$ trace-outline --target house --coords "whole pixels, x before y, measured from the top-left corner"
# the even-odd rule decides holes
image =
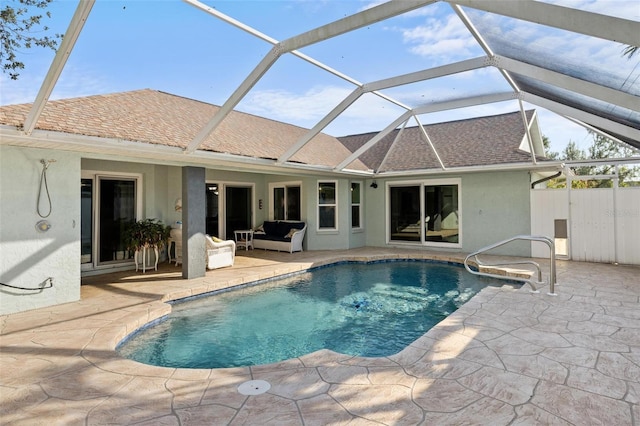
[[[253,52],[262,58],[219,107],[153,90],[145,90],[54,101],[49,100],[80,34],[104,34],[89,18],[94,2],[80,2],[32,105],[0,106],[0,284],[2,312],[13,312],[79,299],[80,276],[132,267],[122,243],[121,226],[134,218],[156,218],[168,224],[183,222],[183,277],[189,278],[204,274],[204,232],[228,239],[236,229],[252,227],[267,219],[299,219],[307,222],[306,251],[367,246],[404,246],[468,252],[511,235],[541,231],[550,236],[558,220],[566,235],[592,233],[591,219],[578,220],[570,193],[546,198],[532,195],[530,185],[558,172],[562,164],[544,160],[537,112],[524,110],[525,103],[556,114],[637,150],[640,146],[637,85],[631,84],[637,64],[620,56],[621,48],[639,46],[637,21],[623,18],[625,8],[616,7],[606,14],[540,2],[520,2],[509,9],[494,2],[387,2],[341,14],[340,18],[279,40],[200,2],[188,3],[224,25],[238,28],[270,49]],[[363,68],[358,55],[343,55],[339,71],[320,57],[311,57],[301,51],[310,46],[334,42],[346,47],[340,36],[392,26],[390,19],[409,17],[414,10],[434,11],[442,7],[450,10],[438,19],[458,24],[473,48],[459,56],[438,55],[438,61],[413,65],[403,75],[378,65],[358,79],[343,72]],[[347,82],[352,91],[309,130],[233,110],[270,70],[292,56],[302,60],[311,68],[304,86],[311,87],[317,71]],[[637,192],[613,190],[596,203],[603,225],[595,242],[605,239],[614,256],[598,257],[618,261],[618,253],[636,253],[637,217]],[[401,114],[378,133],[336,138],[320,132],[357,102],[367,102],[373,96]],[[517,113],[410,128],[406,123],[425,114],[518,100]],[[247,56],[245,39],[227,39],[209,22],[189,42],[218,40]],[[430,85],[446,88],[447,96],[414,96],[408,104],[388,93],[399,86],[417,95]],[[352,46],[357,53],[369,52],[381,64],[379,52],[371,48],[368,36]],[[476,77],[473,93],[462,94],[451,81]],[[98,45],[101,58],[121,57],[117,44]],[[567,243],[576,253],[598,244],[586,240]],[[483,83],[489,73],[504,83],[491,89]],[[509,250],[513,254],[534,254],[527,243]],[[567,55],[578,45],[591,47],[586,54]],[[534,214],[533,198],[549,212],[545,215]],[[384,52],[409,53],[403,44]],[[516,37],[513,28],[526,28],[526,38]],[[198,69],[206,69],[196,54]],[[587,202],[580,212],[593,210]],[[122,68],[131,58],[122,57]]]
[[[308,130],[298,127],[235,111],[208,137],[196,153],[186,154],[184,147],[220,107],[151,89],[47,102],[35,131],[26,139],[19,130],[31,105],[0,106],[2,141],[0,148],[0,216],[1,282],[17,287],[38,288],[54,283],[52,288],[33,291],[15,289],[2,293],[2,313],[15,312],[79,299],[81,275],[110,272],[134,266],[124,249],[120,232],[123,221],[155,217],[167,225],[195,219],[185,212],[205,210],[199,231],[223,238],[233,238],[234,230],[256,227],[265,220],[303,220],[308,224],[304,250],[346,249],[367,246],[419,246],[428,249],[470,251],[514,234],[530,233],[529,187],[536,174],[546,168],[538,161],[543,152],[536,112],[526,110],[527,130],[520,112],[389,131],[374,147],[339,171],[334,168],[377,136],[373,133],[336,138],[320,133],[283,164],[276,161]],[[185,278],[204,273],[204,267],[190,262],[203,272],[182,269]],[[521,246],[515,254],[530,255],[529,247]]]

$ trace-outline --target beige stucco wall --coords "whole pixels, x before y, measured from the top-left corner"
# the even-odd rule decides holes
[[[37,287],[48,278],[52,277],[53,287],[39,291],[27,291],[0,286],[0,314],[6,314],[79,300],[80,294],[80,154],[50,150],[20,148],[2,145],[0,149],[0,282],[14,286],[32,288]],[[36,228],[36,223],[43,219],[35,212],[42,168],[41,159],[55,160],[47,170],[47,182],[51,199],[51,213],[46,219],[52,227],[46,232],[39,232]],[[46,191],[43,186],[40,200],[41,212],[45,216],[49,210]]]
[[[446,178],[460,178],[461,204],[460,218],[462,231],[461,240],[461,247],[449,249],[455,251],[470,252],[499,241],[516,235],[529,234],[531,229],[529,188],[530,184],[530,176],[528,171],[514,171],[512,172],[489,172],[466,174]],[[366,218],[367,236],[366,245],[371,246],[386,246],[386,183],[407,179],[378,180],[376,189],[370,187],[371,179],[366,182]],[[494,251],[495,254],[530,255],[530,243],[515,243],[507,247]],[[424,177],[411,177],[412,181],[428,181],[434,179],[434,176]],[[438,250],[450,250],[442,247],[433,247]],[[431,246],[425,245],[426,250]]]

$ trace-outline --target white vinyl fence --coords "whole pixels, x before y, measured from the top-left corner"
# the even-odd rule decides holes
[[[640,265],[640,187],[623,187],[619,188],[573,189],[531,189],[531,233],[555,239],[557,257],[583,261]],[[532,244],[532,256],[537,257],[548,257],[548,249],[545,245]]]

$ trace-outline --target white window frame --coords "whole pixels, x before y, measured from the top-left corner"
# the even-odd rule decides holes
[[[317,232],[322,233],[331,233],[336,232],[340,229],[338,228],[339,220],[339,207],[338,203],[339,197],[339,186],[337,180],[318,180],[316,186],[318,189],[318,194],[316,197]],[[320,228],[320,206],[325,207],[334,207],[334,213],[335,215],[334,220],[335,226],[332,228]],[[333,204],[320,204],[319,195],[319,188],[321,184],[334,184],[335,200]]]
[[[106,269],[112,269],[116,267],[133,263],[133,259],[129,262],[123,262],[115,264],[99,264],[97,253],[99,246],[99,214],[100,210],[99,201],[99,180],[103,178],[114,179],[130,179],[135,181],[136,197],[136,220],[142,220],[143,212],[144,185],[143,178],[143,174],[139,173],[113,172],[109,171],[87,170],[81,170],[81,179],[91,179],[93,183],[92,206],[92,218],[93,222],[92,233],[92,263],[81,264],[81,271],[94,271]]]
[[[298,187],[300,191],[300,220],[303,221],[303,210],[302,205],[303,199],[303,188],[302,181],[291,181],[287,182],[273,182],[269,183],[268,188],[268,220],[273,221],[275,216],[274,215],[275,202],[273,194],[276,188],[284,188],[284,195],[285,207],[284,211],[285,215],[285,220],[290,220],[287,215],[287,211],[286,207],[287,201],[287,187]]]
[[[255,223],[256,213],[256,185],[254,182],[236,181],[226,181],[214,179],[206,179],[204,183],[211,184],[218,184],[219,198],[218,211],[219,219],[218,228],[219,226],[218,232],[222,239],[233,239],[234,235],[226,235],[226,232],[222,232],[226,229],[226,206],[227,202],[226,197],[226,191],[227,187],[244,188],[251,188],[251,208],[250,227],[253,227]]]
[[[385,189],[385,216],[386,244],[415,246],[418,245],[428,247],[451,248],[462,248],[463,235],[462,232],[463,215],[462,198],[462,189],[461,178],[445,178],[443,179],[427,179],[386,182]],[[427,186],[442,186],[444,185],[456,185],[458,189],[457,193],[458,199],[458,243],[426,241],[424,232],[421,233],[421,241],[417,242],[397,240],[391,240],[390,215],[391,208],[390,203],[390,190],[392,187],[409,186],[420,186],[420,208],[421,218],[425,217],[424,207],[425,201],[424,191]],[[421,223],[424,229],[425,224]]]

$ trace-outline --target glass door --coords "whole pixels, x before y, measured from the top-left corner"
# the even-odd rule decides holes
[[[252,187],[225,186],[225,237],[230,239],[234,237],[234,231],[239,230],[247,230],[252,228]]]
[[[206,233],[211,236],[220,237],[219,226],[219,184],[213,183],[206,183]]]
[[[94,188],[93,179],[87,179],[83,178],[81,181],[81,264],[83,267],[91,267],[93,263],[93,245],[94,241],[93,236],[93,216],[94,212],[93,207],[94,203],[93,202]]]
[[[98,177],[98,221],[97,225],[98,239],[98,263],[130,261],[132,254],[126,250],[124,240],[124,231],[129,224],[136,221],[136,180],[106,177]]]

